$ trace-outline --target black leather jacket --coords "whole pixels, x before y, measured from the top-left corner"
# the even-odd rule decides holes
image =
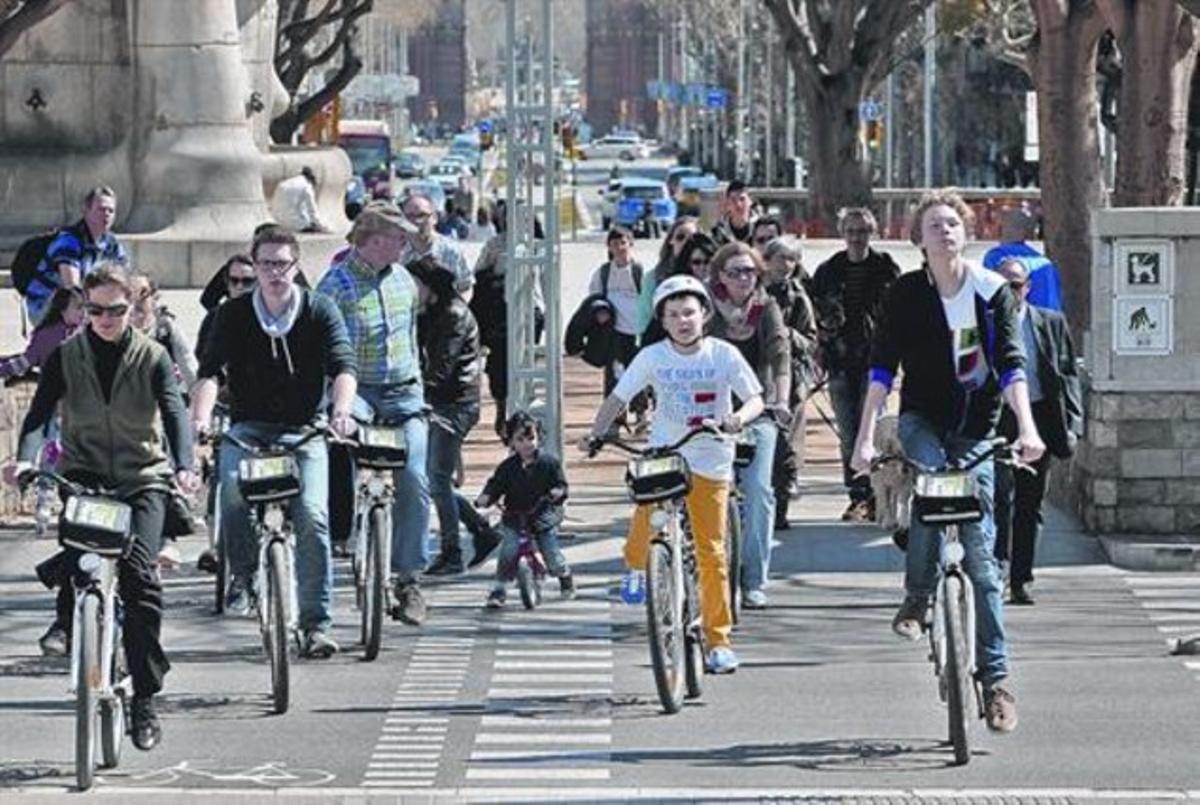
[[[432,308],[420,316],[418,323],[421,348],[426,401],[432,405],[472,402],[478,402],[480,398],[479,370],[480,344],[479,328],[471,311],[461,299],[454,297],[449,304]]]

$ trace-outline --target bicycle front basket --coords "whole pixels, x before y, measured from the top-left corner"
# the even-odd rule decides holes
[[[244,499],[250,502],[264,502],[289,498],[300,494],[301,484],[299,468],[294,455],[284,451],[273,451],[243,457],[239,463],[239,487]]]
[[[690,473],[686,460],[680,455],[675,454],[666,456],[632,459],[627,466],[626,482],[632,498],[636,503],[651,503],[685,496],[690,490]]]
[[[132,539],[131,523],[132,511],[128,504],[111,498],[89,495],[73,495],[66,500],[60,517],[59,540],[63,546],[110,557],[120,557],[125,553]]]
[[[375,469],[400,469],[406,467],[407,457],[407,444],[403,428],[394,426],[374,426],[360,425],[358,431],[358,443],[354,451],[355,458],[359,466]]]
[[[935,525],[953,523],[966,523],[979,521],[982,517],[982,507],[978,496],[976,479],[969,472],[948,472],[918,474],[914,486],[913,511],[920,522]]]

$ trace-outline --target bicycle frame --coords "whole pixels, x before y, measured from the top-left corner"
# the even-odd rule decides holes
[[[112,677],[113,660],[117,649],[118,622],[116,617],[117,599],[116,593],[117,577],[117,560],[93,554],[80,554],[80,566],[74,573],[89,573],[89,577],[85,584],[75,583],[74,624],[82,623],[85,597],[96,596],[100,599],[101,623],[99,669],[98,684],[92,685],[103,699],[111,699],[115,694],[115,681]],[[75,681],[81,660],[81,629],[73,627],[71,638],[70,673],[69,693],[76,693]],[[97,564],[93,570],[87,572],[81,568],[85,564]],[[127,679],[121,681],[121,687],[130,687]]]

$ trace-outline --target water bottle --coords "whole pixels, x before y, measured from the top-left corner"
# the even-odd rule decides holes
[[[640,571],[630,570],[625,573],[622,581],[621,594],[623,600],[626,604],[633,605],[643,603],[645,599],[645,583],[644,576]]]

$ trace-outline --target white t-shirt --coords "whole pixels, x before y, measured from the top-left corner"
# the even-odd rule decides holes
[[[707,419],[719,422],[733,411],[731,394],[745,401],[762,393],[762,388],[753,370],[738,350],[723,339],[706,337],[696,353],[682,355],[669,340],[663,340],[641,350],[618,381],[613,393],[626,404],[647,386],[653,386],[656,403],[648,445],[657,446],[672,444]],[[733,476],[734,443],[721,442],[707,436],[698,436],[680,450],[694,473],[715,480],[730,480]]]
[[[951,357],[959,383],[968,390],[979,389],[986,381],[989,369],[984,351],[984,341],[985,335],[976,315],[975,299],[978,295],[989,301],[1002,285],[1003,279],[998,282],[994,279],[997,275],[987,276],[987,272],[968,266],[966,275],[959,291],[952,298],[940,297],[950,331]]]
[[[607,298],[616,311],[615,331],[620,333],[634,335],[640,335],[637,329],[639,292],[633,278],[632,263],[622,266],[611,264],[608,281]],[[602,266],[594,270],[589,283],[589,294],[601,293],[601,280]]]
[[[276,187],[271,203],[271,215],[283,226],[297,232],[302,231],[319,223],[314,190],[310,182],[302,175],[297,175],[280,182]]]

